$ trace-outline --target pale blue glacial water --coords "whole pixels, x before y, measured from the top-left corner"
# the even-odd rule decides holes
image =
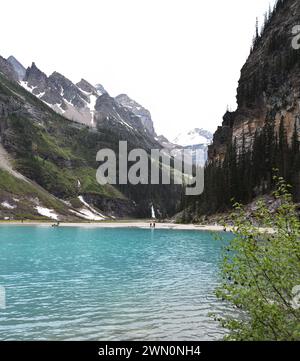
[[[214,239],[213,235],[208,232],[168,230],[133,229],[129,228],[113,229],[74,227],[66,227],[0,226],[0,285],[6,288],[6,309],[0,309],[0,340],[213,340],[222,338],[224,331],[208,314],[211,312],[223,315],[227,307],[215,298],[214,291],[219,281],[219,262],[223,243]]]

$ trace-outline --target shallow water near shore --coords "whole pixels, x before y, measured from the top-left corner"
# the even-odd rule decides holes
[[[222,241],[216,241],[210,232],[150,229],[65,227],[59,228],[27,226],[1,226],[0,231],[0,285],[6,288],[6,309],[0,309],[0,340],[214,340],[223,338],[224,330],[207,315],[211,312],[222,315],[228,308],[215,298],[214,291],[219,282],[218,269],[222,246]]]

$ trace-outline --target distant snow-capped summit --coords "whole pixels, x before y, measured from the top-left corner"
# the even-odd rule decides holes
[[[181,133],[173,139],[172,143],[177,144],[184,147],[189,147],[199,145],[205,145],[207,146],[212,142],[213,136],[210,132],[201,128],[196,128],[192,130],[187,132],[183,132]]]
[[[207,160],[208,150],[208,146],[212,143],[213,136],[210,132],[201,128],[196,128],[190,131],[180,133],[171,143],[176,144],[186,149],[192,150],[193,163],[199,166],[203,167]]]

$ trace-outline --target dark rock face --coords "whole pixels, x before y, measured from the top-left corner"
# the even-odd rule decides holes
[[[38,97],[40,94],[40,99],[51,105],[60,104],[65,110],[66,108],[65,100],[72,104],[78,108],[84,108],[86,104],[89,100],[86,95],[81,92],[78,87],[69,80],[62,75],[56,72],[47,77],[47,75],[38,69],[34,62],[31,67],[27,69],[24,81],[27,82],[27,87],[32,88],[32,93]]]
[[[18,81],[18,75],[15,71],[13,67],[7,60],[0,56],[0,72],[1,72],[9,79],[13,81]]]
[[[90,108],[90,104],[91,100],[87,94],[80,90],[80,88],[74,84],[68,79],[58,72],[55,72],[48,77],[47,75],[37,68],[34,62],[31,67],[28,68],[25,75],[23,84],[36,96],[60,114],[64,115],[68,119],[92,126],[92,111]]]
[[[300,24],[300,2],[295,0],[278,1],[277,9],[273,14],[265,28],[262,35],[256,42],[241,72],[237,94],[238,109],[234,112],[227,112],[224,116],[222,125],[215,134],[213,143],[209,150],[209,160],[219,159],[223,160],[226,153],[227,146],[235,140],[238,148],[242,146],[242,138],[245,137],[246,145],[246,150],[252,149],[255,133],[262,130],[267,121],[275,121],[275,132],[278,133],[280,122],[283,118],[285,130],[290,143],[296,123],[298,130],[298,135],[300,139],[300,125],[298,121],[300,112],[300,50],[293,49],[292,44],[293,35],[292,30],[295,25]]]
[[[133,218],[138,216],[137,208],[135,202],[129,200],[117,199],[108,198],[99,196],[99,195],[88,194],[83,196],[87,202],[100,210],[104,210],[106,214],[112,217],[119,218],[126,218],[131,217]]]
[[[96,87],[97,92],[101,94],[102,95],[108,93],[105,89],[101,84],[96,84],[95,89]]]
[[[89,101],[88,97],[80,91],[78,87],[72,83],[69,79],[65,78],[64,76],[57,72],[52,73],[50,76],[48,80],[49,80],[50,87],[54,88],[57,92],[60,92],[61,97],[66,100],[70,103],[74,105],[75,107],[80,109],[85,107],[86,103],[90,102]]]
[[[90,93],[91,93],[96,96],[98,96],[99,95],[96,88],[84,79],[80,79],[82,80],[76,84],[76,86],[85,92]]]
[[[7,60],[11,65],[18,76],[18,80],[21,81],[24,79],[26,73],[26,69],[25,68],[17,59],[12,56],[10,56]]]
[[[279,176],[292,186],[291,191],[295,202],[300,202],[300,49],[291,45],[295,35],[293,31],[295,25],[300,24],[300,0],[278,0],[273,11],[267,16],[262,32],[256,36],[249,56],[241,71],[241,75],[237,92],[238,108],[233,112],[226,112],[223,118],[223,122],[214,135],[213,142],[209,149],[209,162],[206,168],[205,177],[205,190],[199,201],[199,209],[195,212],[200,215],[226,211],[232,207],[232,200],[245,204],[252,202],[255,197],[272,193],[275,187],[274,176]]]
[[[217,130],[214,134],[213,136],[213,140],[212,144],[208,147],[208,159],[212,160],[213,159],[224,159],[227,149],[227,148],[231,143],[232,139],[233,113],[228,112],[224,115],[223,119],[223,123],[221,127],[220,125]]]
[[[37,68],[36,64],[33,62],[31,66],[27,68],[26,73],[24,79],[25,82],[27,82],[28,87],[33,88],[33,94],[36,95],[40,94],[46,91],[48,83],[48,80],[47,75]]]

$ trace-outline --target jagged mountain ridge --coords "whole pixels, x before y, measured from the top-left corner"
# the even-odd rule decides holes
[[[186,147],[203,145],[204,153],[208,152],[204,145],[210,142],[210,133],[201,129],[195,129],[185,136],[191,141],[180,145],[183,134],[179,135],[177,141],[170,142],[160,141],[160,137],[157,137],[152,119],[151,114],[148,110],[125,94],[120,94],[113,99],[101,84],[94,86],[84,79],[75,84],[61,74],[57,72],[52,73],[49,77],[37,67],[34,62],[26,70],[20,62],[11,55],[7,61],[14,69],[17,74],[21,85],[48,105],[55,111],[69,119],[93,127],[99,126],[109,128],[114,125],[120,129],[124,126],[128,128],[133,132],[143,133],[153,141],[157,141],[160,146],[170,148],[170,143]],[[193,134],[195,139],[192,139]],[[206,153],[204,157],[206,160]]]
[[[94,119],[95,104],[98,97],[103,94],[85,80],[83,79],[77,84],[75,84],[61,74],[57,72],[52,73],[49,77],[37,67],[34,62],[26,71],[24,78],[21,82],[21,85],[36,96],[43,101],[59,114],[63,115],[67,118],[90,126],[95,126]]]
[[[65,88],[70,87],[62,94],[76,105],[88,98],[88,92],[99,92],[99,86],[93,87],[83,80],[76,85],[71,84],[62,75],[55,73],[48,77],[36,67],[27,71],[26,80],[30,81],[31,88],[20,85],[11,64],[2,57],[0,64],[0,143],[11,158],[16,171],[31,182],[29,195],[26,189],[26,185],[15,179],[13,174],[7,174],[0,164],[0,217],[28,218],[39,217],[37,209],[49,215],[50,206],[60,220],[77,219],[93,212],[82,202],[87,202],[95,211],[92,217],[100,218],[99,214],[117,217],[148,217],[150,210],[150,204],[154,204],[162,215],[171,214],[178,208],[182,188],[177,186],[149,185],[100,186],[95,179],[97,166],[96,155],[101,148],[113,149],[118,155],[118,140],[128,140],[128,150],[135,148],[144,149],[149,154],[151,149],[160,147],[159,143],[145,131],[138,117],[117,103],[115,99],[105,93],[97,97],[95,104],[95,126],[87,126],[80,122],[70,121],[53,110],[41,97],[45,96],[48,101],[53,97],[54,101],[61,100],[59,96]],[[36,186],[40,187],[47,196],[39,197],[35,202],[34,190]],[[16,182],[16,187],[12,186]]]
[[[100,83],[94,86],[84,79],[75,84],[58,72],[53,72],[49,77],[37,67],[34,62],[24,73],[21,69],[25,68],[12,56],[6,59],[14,69],[22,86],[50,106],[53,110],[69,119],[92,127],[96,127],[95,118],[102,119],[103,115],[102,108],[108,109],[108,102],[112,108],[106,114],[113,123],[127,124],[132,127],[132,131],[145,132],[150,137],[154,138],[155,132],[153,123],[150,112],[125,94],[112,98]],[[98,110],[102,114],[96,114]],[[103,122],[102,127],[107,123]],[[103,94],[105,97],[101,98]]]

